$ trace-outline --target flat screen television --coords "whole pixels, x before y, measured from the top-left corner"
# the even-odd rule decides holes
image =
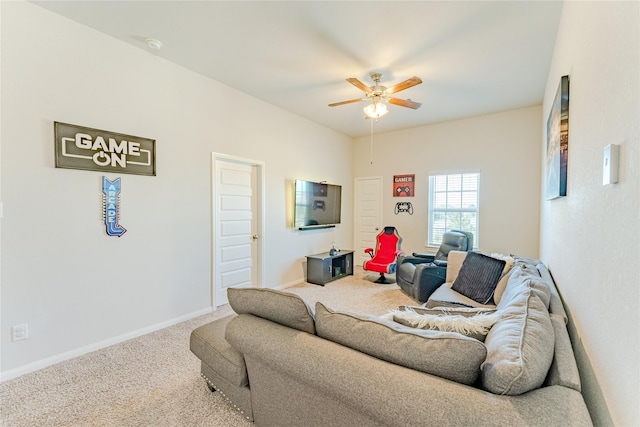
[[[341,222],[341,186],[322,182],[314,182],[302,180],[295,180],[295,189],[294,226],[299,229],[324,228],[335,226]]]

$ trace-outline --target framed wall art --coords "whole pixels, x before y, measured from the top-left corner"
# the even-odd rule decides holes
[[[103,130],[54,121],[55,168],[75,169],[115,173],[121,173],[156,176],[155,154],[155,140]]]
[[[549,200],[566,196],[567,192],[568,137],[569,125],[569,76],[562,76],[547,121],[547,153],[546,184],[546,199]]]
[[[393,197],[414,197],[415,173],[410,175],[394,175],[393,180]]]

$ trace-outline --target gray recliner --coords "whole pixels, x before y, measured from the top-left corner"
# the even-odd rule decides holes
[[[396,282],[403,292],[413,299],[421,303],[426,302],[430,295],[446,280],[447,258],[448,254],[451,250],[462,251],[470,251],[473,247],[473,234],[469,232],[458,230],[452,230],[444,233],[442,242],[436,255],[428,254],[413,253],[413,256],[399,256],[397,262]]]

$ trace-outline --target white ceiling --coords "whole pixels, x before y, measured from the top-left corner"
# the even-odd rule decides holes
[[[363,93],[344,79],[354,77],[371,85],[370,72],[383,72],[382,84],[388,87],[413,76],[419,76],[424,83],[393,95],[423,103],[419,110],[390,105],[390,112],[375,123],[376,133],[539,104],[542,100],[562,7],[559,1],[206,1],[33,1],[38,5],[242,91],[352,137],[367,135],[371,128],[362,111],[365,102],[328,108],[329,103],[362,97]],[[153,37],[163,42],[163,49],[151,52],[144,41]]]

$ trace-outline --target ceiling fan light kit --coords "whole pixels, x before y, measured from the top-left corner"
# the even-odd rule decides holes
[[[377,119],[388,113],[388,107],[383,103],[374,101],[374,102],[366,106],[363,110],[367,117],[373,119]]]
[[[330,107],[348,104],[368,100],[372,102],[364,108],[365,118],[370,118],[377,119],[389,112],[386,103],[414,109],[418,109],[422,104],[408,99],[408,100],[390,97],[390,95],[422,83],[422,80],[418,77],[412,77],[389,88],[379,84],[382,77],[382,73],[372,73],[371,77],[375,85],[368,86],[356,78],[347,78],[346,80],[364,92],[367,98],[360,98],[329,104]]]

